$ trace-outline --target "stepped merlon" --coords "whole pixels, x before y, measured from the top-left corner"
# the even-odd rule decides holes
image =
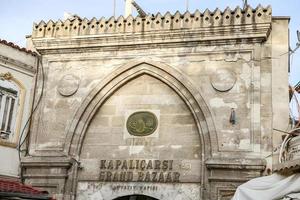
[[[188,12],[188,11],[183,14],[177,11],[174,15],[168,12],[164,15],[159,14],[133,17],[131,14],[126,19],[122,16],[118,17],[119,18],[112,17],[108,19],[103,18],[99,19],[93,18],[89,20],[85,18],[83,19],[77,16],[71,19],[61,20],[54,22],[51,20],[46,23],[42,20],[39,24],[34,24],[32,38],[55,38],[75,36],[94,35],[134,33],[144,33],[154,31],[161,31],[180,30],[184,29],[189,30],[193,30],[218,27],[234,27],[243,26],[247,27],[249,25],[256,26],[262,24],[270,24],[272,19],[272,10],[270,6],[266,7],[259,5],[254,9],[249,6],[247,6],[244,10],[239,7],[233,10],[227,8],[222,12],[219,8],[212,12],[207,9],[202,13],[197,10],[193,13]]]

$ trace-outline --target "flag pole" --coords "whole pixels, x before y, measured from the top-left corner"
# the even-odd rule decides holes
[[[186,0],[186,11],[190,10],[189,9],[189,0]]]
[[[116,0],[113,0],[113,16],[116,17]]]

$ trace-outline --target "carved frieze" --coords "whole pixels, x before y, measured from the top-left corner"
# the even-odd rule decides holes
[[[5,73],[1,73],[0,75],[0,79],[3,80],[11,80],[13,77],[11,73],[9,72]]]

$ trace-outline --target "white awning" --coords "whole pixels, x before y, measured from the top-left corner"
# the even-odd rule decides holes
[[[286,176],[276,173],[275,174],[268,176],[256,178],[249,181],[245,183],[238,187],[232,200],[274,200],[281,199],[289,195],[296,195],[296,197],[292,196],[296,199],[300,198],[298,193],[300,193],[300,173],[295,174],[288,176]],[[285,198],[288,199],[290,198]]]

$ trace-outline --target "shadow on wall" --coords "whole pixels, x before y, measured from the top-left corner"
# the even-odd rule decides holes
[[[158,200],[158,199],[143,195],[132,195],[128,196],[121,197],[114,199],[115,200]]]

